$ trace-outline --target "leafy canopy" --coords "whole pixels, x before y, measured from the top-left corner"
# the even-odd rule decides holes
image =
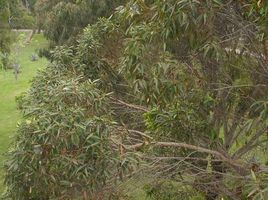
[[[104,192],[98,189],[109,187],[112,180],[122,178],[134,169],[135,163],[141,159],[148,164],[149,171],[137,171],[156,178],[186,185],[197,192],[202,193],[206,199],[226,198],[230,199],[267,199],[267,161],[265,155],[267,140],[267,58],[266,37],[259,38],[265,28],[263,11],[259,12],[260,6],[266,7],[266,3],[252,3],[244,1],[187,1],[138,0],[129,2],[124,6],[119,8],[110,19],[101,19],[84,29],[84,32],[75,44],[57,47],[53,53],[53,62],[47,71],[40,73],[33,83],[32,88],[21,103],[22,109],[25,114],[24,121],[19,129],[15,147],[11,154],[7,168],[8,195],[14,199],[22,198],[26,199],[37,198],[40,193],[46,198],[60,199],[87,196],[92,199],[96,194],[105,199]],[[26,187],[20,186],[26,176],[30,178]],[[79,172],[84,163],[88,171]],[[96,174],[100,175],[100,179],[96,180]],[[67,185],[60,183],[67,180]],[[73,7],[65,7],[73,11]],[[107,163],[114,161],[112,166]],[[46,176],[39,177],[43,172]]]

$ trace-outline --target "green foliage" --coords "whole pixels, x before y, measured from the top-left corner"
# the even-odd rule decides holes
[[[171,181],[167,181],[163,180],[164,181],[159,181],[150,185],[145,185],[144,188],[148,197],[150,197],[150,199],[161,200],[179,200],[177,199],[184,200],[202,200],[204,199],[202,195],[201,194],[197,194],[193,189],[185,187],[181,185]]]
[[[0,98],[0,105],[1,109],[0,116],[0,138],[1,136],[0,145],[0,164],[1,162],[0,171],[0,193],[4,192],[5,187],[3,183],[4,181],[4,172],[3,167],[5,160],[5,154],[9,149],[10,144],[14,138],[13,137],[16,133],[17,122],[21,119],[21,115],[16,108],[15,96],[19,95],[22,91],[26,91],[30,85],[30,81],[36,73],[38,69],[42,68],[48,64],[47,60],[43,59],[39,59],[36,63],[30,62],[29,57],[35,50],[37,48],[43,47],[43,48],[47,46],[47,42],[42,35],[36,34],[30,44],[20,48],[19,56],[17,60],[20,64],[22,72],[19,74],[17,82],[14,78],[13,70],[0,70],[0,89],[1,93]],[[11,55],[14,50],[12,47]]]
[[[6,0],[0,2],[0,58],[1,63],[3,66],[3,68],[6,68],[8,63],[8,55],[10,52],[11,39],[10,35],[10,31],[8,21],[9,16],[8,1],[4,1]]]
[[[250,2],[250,1],[245,4],[246,5],[245,8],[249,10],[248,15],[248,17],[252,18],[252,20],[256,20],[259,26],[259,34],[260,40],[266,40],[268,35],[268,33],[265,27],[267,27],[268,23],[267,19],[268,13],[268,5],[267,1],[257,0],[259,1]]]
[[[45,35],[52,43],[52,45],[59,45],[63,44],[67,41],[73,40],[76,35],[82,32],[83,28],[85,28],[88,24],[92,24],[96,22],[99,17],[107,17],[112,13],[115,8],[126,1],[124,0],[108,1],[110,0],[95,0],[75,1],[63,0],[59,1],[49,0],[41,0],[36,3],[35,9],[39,23],[44,24]],[[46,19],[44,22],[44,18]]]
[[[10,47],[14,39],[12,36],[11,32],[11,28],[30,28],[34,27],[35,21],[35,20],[22,6],[18,0],[9,0],[11,1],[2,0],[0,3],[0,55],[1,65],[3,65],[3,68],[7,69],[8,67],[9,61]]]
[[[245,194],[247,194],[246,198],[251,198],[254,200],[262,199],[266,199],[268,195],[268,179],[267,174],[263,173],[256,173],[253,171],[251,171],[251,178],[252,180],[247,183],[246,191],[247,193]]]
[[[7,2],[7,7],[9,11],[8,19],[9,25],[12,29],[30,29],[34,27],[35,25],[35,20],[31,13],[24,7],[21,1],[17,0],[12,0]]]
[[[31,29],[35,28],[36,24],[36,20],[35,20],[34,16],[33,16],[28,13],[24,11],[25,12],[23,12],[18,16],[16,16],[12,22],[12,28],[19,29]]]
[[[10,159],[7,165],[7,183],[9,186],[7,196],[13,199],[35,199],[41,197],[45,199],[50,198],[73,198],[85,195],[91,196],[95,193],[100,192],[108,181],[112,181],[113,173],[117,172],[117,166],[119,166],[119,153],[112,149],[111,137],[113,136],[114,128],[114,123],[109,116],[110,110],[107,103],[107,95],[103,93],[96,88],[96,83],[89,81],[81,82],[82,77],[78,77],[73,80],[68,74],[64,75],[64,72],[56,70],[52,67],[43,72],[39,73],[33,82],[33,86],[26,97],[20,101],[24,101],[20,105],[24,114],[24,121],[21,122],[17,138],[16,149],[10,152]]]
[[[145,114],[145,119],[148,130],[152,131],[156,138],[159,137],[165,138],[166,137],[179,140],[181,141],[194,142],[196,137],[205,137],[207,136],[213,139],[213,133],[209,132],[213,130],[211,126],[209,126],[210,122],[209,112],[208,114],[209,109],[210,108],[203,104],[211,104],[210,99],[206,99],[206,96],[202,95],[198,96],[193,92],[186,95],[184,97],[181,101],[169,106],[167,110],[161,109],[153,109]],[[213,140],[210,141],[213,142]]]
[[[92,196],[111,181],[112,177],[123,178],[121,170],[133,169],[130,164],[138,162],[133,157],[137,150],[141,150],[144,161],[152,161],[148,174],[162,176],[171,181],[181,182],[201,193],[209,200],[224,197],[231,199],[242,199],[243,195],[257,198],[263,187],[250,195],[245,182],[250,183],[252,167],[257,172],[267,172],[255,167],[248,160],[254,153],[265,149],[268,127],[266,102],[268,97],[265,45],[258,35],[264,25],[251,18],[243,3],[211,0],[203,1],[149,1],[137,0],[117,9],[113,16],[108,19],[100,19],[94,24],[88,26],[76,42],[57,47],[52,54],[53,64],[44,72],[40,73],[33,83],[32,88],[20,105],[24,113],[24,121],[19,128],[17,141],[7,169],[7,182],[9,195],[15,199],[20,196],[25,199],[36,198],[41,194],[46,198],[68,198],[81,197],[84,191]],[[89,22],[84,19],[89,8],[97,12],[99,3],[90,1],[76,1],[75,3],[67,1],[47,1],[46,7],[40,7],[48,10],[49,22],[46,29],[47,37],[57,44],[61,44],[80,31]],[[166,184],[160,193],[152,187],[149,191],[158,198],[167,198],[174,188],[176,195],[178,188]],[[87,170],[80,173],[80,168],[84,163]],[[262,157],[258,154],[262,166],[266,167]],[[27,182],[24,176],[31,177]],[[20,185],[26,181],[25,188]],[[111,148],[115,142],[117,148]],[[79,15],[82,21],[76,19]]]
[[[29,9],[32,13],[35,13],[35,6],[37,2],[37,0],[22,0],[22,4],[23,4],[25,8]]]

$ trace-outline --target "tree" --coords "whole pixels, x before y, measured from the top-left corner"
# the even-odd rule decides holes
[[[157,178],[183,184],[203,194],[206,200],[221,198],[238,200],[251,198],[260,199],[268,199],[264,189],[267,184],[267,167],[265,153],[267,142],[267,61],[265,44],[259,35],[265,35],[264,11],[259,12],[261,2],[256,4],[244,1],[189,1],[163,0],[149,1],[138,0],[129,2],[126,6],[122,7],[109,19],[99,19],[97,23],[86,28],[75,45],[58,47],[53,54],[53,62],[46,72],[41,73],[33,84],[31,91],[22,102],[21,107],[25,114],[24,123],[20,126],[16,146],[12,152],[7,169],[6,182],[9,188],[9,196],[13,199],[22,198],[26,199],[37,198],[39,193],[55,199],[81,197],[88,186],[85,181],[91,179],[94,174],[82,172],[81,179],[74,181],[79,187],[68,182],[68,186],[59,184],[80,168],[85,159],[84,154],[95,152],[95,148],[87,149],[87,142],[91,143],[94,137],[87,139],[88,135],[102,135],[106,146],[111,148],[99,151],[99,142],[96,148],[99,163],[91,162],[86,166],[101,174],[107,168],[100,163],[107,161],[107,157],[101,153],[108,152],[109,158],[116,161],[118,168],[108,168],[109,176],[105,177],[101,185],[105,188],[113,177],[124,179],[125,172],[128,178],[138,160],[137,156],[148,164],[147,176],[151,175]],[[83,126],[97,116],[107,129],[101,129],[97,134],[91,123],[88,132],[85,128],[80,132],[79,126]],[[66,171],[65,175],[57,174],[56,182],[51,176],[51,170],[59,166],[65,166],[58,171]],[[38,155],[47,155],[47,145],[51,146],[48,152],[49,156],[45,162],[35,154],[35,145],[38,145]],[[62,157],[61,149],[66,149],[68,159],[68,166]],[[21,183],[25,181],[23,177],[29,177],[27,187],[22,187]],[[84,87],[88,80],[94,80],[94,86]],[[99,190],[87,191],[92,199]],[[60,145],[55,145],[55,152],[49,142],[58,141]],[[52,194],[45,188],[53,188],[60,185]],[[71,139],[72,135],[79,135],[79,139]],[[73,152],[78,149],[82,150],[73,156]],[[102,108],[106,109],[99,113],[98,109]],[[60,130],[59,138],[55,137]],[[95,159],[89,156],[90,161]],[[46,175],[41,178],[42,173]]]
[[[8,55],[10,52],[10,47],[11,39],[10,35],[9,18],[10,15],[9,10],[9,6],[8,1],[1,1],[0,4],[0,57],[4,68],[7,68],[8,60]]]
[[[34,8],[37,1],[38,0],[21,0],[23,5],[24,5],[24,7],[34,13],[35,12],[35,8]]]
[[[44,31],[46,37],[52,42],[52,46],[61,45],[70,40],[74,39],[73,37],[82,32],[83,28],[84,28],[89,24],[96,22],[98,17],[108,17],[116,7],[127,1],[124,0],[115,0],[117,1],[101,0],[95,1],[89,0],[81,1],[59,0],[38,0],[35,6],[36,13],[39,20],[39,24],[43,24]]]
[[[11,28],[16,29],[31,29],[35,27],[35,19],[33,15],[33,13],[29,6],[32,5],[27,1],[12,0],[10,3],[10,8],[11,16],[10,22]],[[27,2],[29,3],[26,3]]]
[[[26,28],[34,24],[33,20],[23,8],[21,2],[17,0],[13,0],[7,1],[8,0],[4,0],[0,2],[0,51],[0,55],[1,61],[5,69],[8,67],[9,60],[10,48],[11,44],[14,39],[12,36],[11,31],[12,28],[20,28],[18,27]]]

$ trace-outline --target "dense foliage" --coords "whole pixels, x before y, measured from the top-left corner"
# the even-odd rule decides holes
[[[111,110],[108,104],[110,96],[97,89],[98,81],[93,82],[82,77],[78,77],[74,78],[70,72],[61,69],[55,66],[51,66],[47,71],[39,74],[34,81],[34,85],[29,92],[27,97],[18,98],[19,106],[23,111],[25,120],[20,125],[18,137],[19,143],[16,143],[16,150],[12,152],[12,158],[9,163],[7,182],[9,189],[11,199],[50,199],[54,198],[61,199],[71,199],[77,197],[89,197],[102,195],[107,198],[113,195],[113,185],[117,180],[117,176],[124,173],[128,166],[127,160],[122,156],[113,140],[120,136],[115,123],[111,117]]]
[[[10,45],[11,41],[10,32],[10,28],[8,23],[9,17],[8,1],[3,0],[3,1],[0,2],[0,62],[1,60],[0,65],[3,65],[4,68],[6,68],[8,60],[8,55],[10,52]]]
[[[96,24],[88,26],[73,46],[62,46],[53,51],[53,63],[34,80],[31,90],[20,101],[20,106],[24,114],[24,120],[19,127],[17,139],[9,157],[6,170],[7,196],[13,199],[39,199],[41,194],[46,199],[73,199],[77,198],[92,199],[97,195],[99,199],[108,199],[107,195],[115,195],[112,189],[104,191],[99,188],[110,188],[112,181],[130,177],[143,172],[149,179],[153,177],[163,182],[163,191],[171,183],[172,187],[183,185],[191,193],[203,195],[206,200],[225,199],[267,199],[267,133],[268,129],[267,118],[267,37],[267,14],[268,6],[265,2],[210,0],[205,1],[177,0],[164,1],[160,0],[135,0],[118,9],[110,19],[98,19]],[[133,174],[134,167],[140,158],[146,164],[149,170],[138,170]],[[162,198],[162,194],[151,190],[151,197]],[[54,12],[59,13],[67,13],[61,8],[56,6]],[[183,199],[190,199],[191,195],[184,195]]]
[[[16,38],[12,37],[11,30],[12,29],[22,29],[33,28],[35,25],[35,20],[31,14],[32,13],[28,12],[21,2],[22,1],[16,0],[1,0],[0,5],[0,54],[1,66],[3,65],[4,69],[8,68],[9,58],[10,50],[12,42]]]
[[[9,10],[10,8],[10,25],[12,29],[30,29],[34,28],[36,23],[33,14],[30,9],[27,9],[24,4],[24,1],[20,0],[11,0],[15,3],[10,3]]]
[[[40,26],[43,24],[43,28],[45,32],[45,36],[51,41],[53,46],[56,45],[63,45],[66,41],[74,39],[73,37],[79,33],[89,24],[96,22],[98,17],[108,17],[116,7],[127,1],[124,0],[116,0],[112,1],[108,0],[85,0],[81,1],[63,0],[38,0],[35,5],[35,10]]]

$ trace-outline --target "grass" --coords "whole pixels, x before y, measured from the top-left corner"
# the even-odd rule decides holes
[[[12,141],[12,135],[13,137],[16,130],[17,121],[18,122],[21,116],[19,112],[16,107],[15,97],[23,92],[27,91],[30,85],[30,81],[35,75],[38,69],[43,68],[48,62],[45,58],[40,59],[39,57],[38,61],[32,62],[30,58],[33,53],[35,53],[35,50],[46,46],[47,42],[42,35],[36,34],[30,43],[16,50],[17,54],[16,56],[19,63],[21,67],[21,72],[18,76],[18,80],[16,80],[12,70],[0,70],[0,167],[0,194],[4,190],[3,181],[3,172],[2,168],[4,161],[4,153],[8,151],[9,146]],[[12,47],[15,49],[18,43]]]

